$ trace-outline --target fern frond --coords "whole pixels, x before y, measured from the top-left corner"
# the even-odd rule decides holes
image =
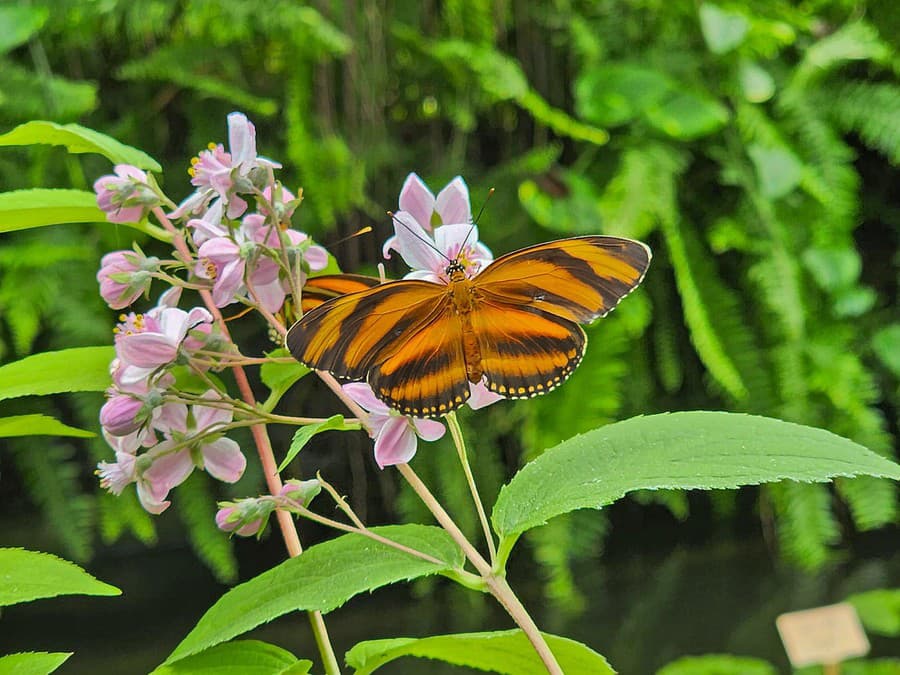
[[[840,535],[837,523],[831,509],[831,495],[827,486],[786,481],[781,483],[766,486],[766,490],[771,499],[776,516],[776,524],[781,551],[785,558],[808,570],[818,569],[827,562],[832,552],[831,547],[838,542]]]
[[[856,132],[867,146],[882,153],[895,165],[900,164],[900,87],[893,83],[876,83],[865,81],[850,81],[827,87],[817,97],[822,107],[844,132]]]
[[[41,437],[30,437],[26,439],[7,439],[12,450],[14,461],[30,498],[40,509],[47,523],[62,546],[66,557],[79,561],[87,561],[93,554],[94,498],[82,492],[80,485],[81,463],[75,458],[73,447]]]
[[[237,562],[235,558],[232,545],[227,535],[216,527],[215,521],[216,505],[211,482],[204,472],[194,471],[190,478],[177,488],[173,501],[176,505],[179,516],[186,527],[191,546],[217,578],[224,583],[233,583],[237,578]]]
[[[848,505],[856,527],[861,531],[866,531],[876,529],[897,522],[898,514],[898,491],[895,483],[889,480],[870,477],[860,477],[851,479],[841,478],[836,480],[836,485],[838,492]]]

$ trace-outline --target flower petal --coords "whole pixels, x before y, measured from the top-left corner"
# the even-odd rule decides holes
[[[424,440],[429,441],[435,441],[444,436],[446,430],[444,424],[436,420],[420,418],[415,418],[411,421],[415,427],[417,435]]]
[[[414,428],[407,417],[394,415],[390,417],[375,440],[374,449],[375,459],[380,468],[409,462],[415,454],[417,447],[417,438]]]
[[[399,210],[408,212],[426,230],[431,230],[431,219],[435,204],[435,197],[425,184],[416,173],[409,173],[402,187],[399,198]]]
[[[476,384],[469,383],[470,392],[470,396],[466,403],[471,409],[476,410],[490,405],[496,402],[504,399],[504,397],[489,390],[483,381]]]
[[[470,201],[468,189],[462,177],[457,176],[446,186],[441,190],[436,199],[435,210],[441,218],[441,223],[445,225],[462,223],[467,224],[472,222]]]
[[[241,477],[246,467],[246,458],[240,450],[238,443],[228,438],[221,438],[213,442],[200,447],[204,462],[204,469],[211,475],[219,480],[229,483],[234,483]]]
[[[342,385],[342,390],[352,399],[365,410],[372,413],[388,413],[390,408],[376,397],[369,384],[362,382],[352,382]]]
[[[399,252],[404,261],[414,270],[425,270],[437,273],[443,270],[447,262],[433,242],[430,234],[423,229],[410,213],[402,211],[394,215],[395,236],[389,240],[393,249]]]
[[[177,357],[177,347],[167,336],[157,333],[138,333],[130,335],[123,335],[116,340],[116,351],[120,359],[127,365],[153,369],[171,362]]]

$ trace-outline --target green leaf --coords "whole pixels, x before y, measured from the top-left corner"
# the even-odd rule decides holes
[[[776,85],[774,79],[769,72],[755,62],[746,60],[739,65],[738,77],[742,92],[746,100],[752,103],[762,103],[771,99],[775,92]]]
[[[263,383],[272,391],[272,395],[278,400],[294,383],[310,372],[310,369],[295,360],[289,363],[267,362],[263,363],[260,369],[260,376]],[[266,357],[271,358],[292,357],[287,349],[282,347],[267,353]]]
[[[243,640],[224,643],[169,665],[164,665],[152,671],[151,675],[237,675],[283,675],[289,667],[291,675],[303,675],[309,672],[313,662],[306,660],[299,660],[288,651],[271,644],[255,640]]]
[[[211,607],[165,662],[169,664],[235,637],[259,625],[289,612],[317,610],[328,613],[359,593],[373,590],[388,584],[457,569],[463,565],[463,554],[445,531],[436,527],[411,524],[370,528],[377,534],[435,557],[444,562],[435,564],[357,534],[347,534],[309,548],[300,556],[290,559],[254,578],[233,588]]]
[[[96,347],[82,347],[36,354],[0,367],[0,400],[30,395],[43,395],[79,391],[105,391],[110,385],[109,365],[115,354],[113,346],[98,346]],[[72,364],[77,364],[78,368],[73,368]]]
[[[0,54],[4,54],[16,47],[25,43],[41,29],[49,15],[47,7],[12,6],[14,7],[0,7]]]
[[[673,93],[646,110],[645,117],[648,123],[657,130],[677,140],[693,140],[711,134],[720,129],[728,122],[730,115],[726,107],[708,95],[681,90]]]
[[[51,417],[40,414],[27,414],[0,418],[0,438],[49,435],[88,438],[94,437],[96,434],[90,431],[69,426]]]
[[[402,638],[366,641],[356,645],[344,655],[346,663],[356,669],[355,675],[367,675],[390,661],[406,656],[434,659],[480,670],[511,675],[540,675],[548,672],[522,630],[503,631],[434,636],[423,638]],[[612,675],[614,671],[604,657],[582,644],[570,639],[542,633],[566,675]]]
[[[852,247],[833,249],[810,248],[804,251],[802,255],[803,262],[817,284],[822,290],[833,292],[852,287],[858,279],[862,268],[862,263],[858,252]]]
[[[895,376],[900,377],[900,323],[894,323],[879,330],[872,338],[872,347],[878,357],[888,368]]]
[[[637,417],[573,437],[528,463],[501,491],[491,516],[495,531],[503,537],[513,537],[553,517],[580,508],[600,508],[637,489],[722,489],[785,480],[824,482],[836,476],[870,475],[900,479],[900,466],[851,441],[824,430],[758,416],[724,412],[696,411]]]
[[[674,83],[658,70],[625,63],[618,63],[585,69],[575,83],[574,90],[576,110],[579,116],[594,123],[606,126],[614,126],[623,124],[635,118],[675,89]]]
[[[701,30],[705,40],[711,52],[715,54],[724,54],[738,46],[743,42],[750,28],[750,23],[746,16],[739,12],[724,10],[712,4],[704,3],[700,6],[699,13]]]
[[[803,169],[803,165],[799,158],[789,149],[783,146],[773,147],[768,147],[758,144],[752,144],[747,147],[747,151],[755,167],[757,179],[761,194],[771,200],[777,199],[791,193],[800,182]]]
[[[857,612],[861,621],[868,632],[889,637],[900,637],[900,589],[878,589],[853,595],[846,600],[853,605]]]
[[[728,655],[710,654],[696,657],[684,657],[668,664],[657,671],[656,675],[776,675],[777,671],[773,665],[766,661],[760,659]]]
[[[0,675],[47,675],[58,669],[73,653],[24,652],[26,653],[15,653],[0,657]]]
[[[0,137],[0,146],[18,146],[40,144],[63,145],[71,153],[99,153],[115,164],[124,163],[146,170],[161,172],[162,168],[157,161],[142,151],[124,144],[109,136],[74,123],[63,125],[48,121],[37,121],[25,122]]]
[[[95,578],[75,564],[49,554],[30,551],[18,548],[1,548],[0,553],[0,606],[6,606],[41,598],[54,597],[60,595],[76,595],[112,596],[121,594],[120,590]]]
[[[97,206],[95,193],[71,189],[48,189],[40,188],[0,193],[0,232],[7,232],[62,223],[81,223],[106,222],[106,216]]]
[[[295,433],[286,456],[277,469],[280,473],[292,461],[313,436],[322,431],[340,429],[344,429],[344,416],[337,414],[326,420],[300,427]]]

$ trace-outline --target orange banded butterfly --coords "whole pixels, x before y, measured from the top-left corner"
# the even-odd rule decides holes
[[[402,413],[422,417],[439,417],[463,405],[470,395],[469,384],[484,381],[490,390],[508,398],[525,398],[547,393],[566,379],[580,362],[588,339],[580,325],[606,315],[642,281],[651,260],[651,250],[641,242],[610,236],[580,236],[532,246],[499,257],[470,279],[459,260],[450,260],[446,268],[447,285],[416,279],[389,282],[330,299],[307,312],[287,332],[286,345],[295,358],[310,368],[327,371],[343,381],[367,381],[378,399]]]

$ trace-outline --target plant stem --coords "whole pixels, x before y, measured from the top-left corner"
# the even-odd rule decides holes
[[[423,502],[427,506],[441,526],[446,530],[461,548],[485,581],[492,595],[496,598],[526,635],[551,675],[564,675],[556,659],[533,620],[503,577],[495,573],[491,566],[476,550],[417,475],[408,464],[398,464],[397,468]]]
[[[464,438],[455,413],[451,412],[445,418],[458,452],[459,457],[479,518],[488,548],[492,567],[496,565],[496,551],[493,538],[484,507],[477,488],[468,458]]]
[[[277,470],[277,465],[265,424],[257,424],[250,427],[270,494],[277,497],[283,485]],[[307,612],[311,626],[319,651],[327,675],[340,675],[340,667],[329,638],[322,614],[318,611]],[[290,558],[302,554],[302,547],[294,521],[289,513],[276,510],[276,518]],[[174,246],[186,261],[191,260],[191,253],[181,233],[166,216],[161,207],[156,207],[152,211],[165,229],[172,234]],[[239,364],[231,367],[243,401],[248,405],[255,407],[256,401],[245,371]],[[231,341],[230,333],[226,323],[209,290],[198,290],[204,303],[216,321],[224,337]]]

